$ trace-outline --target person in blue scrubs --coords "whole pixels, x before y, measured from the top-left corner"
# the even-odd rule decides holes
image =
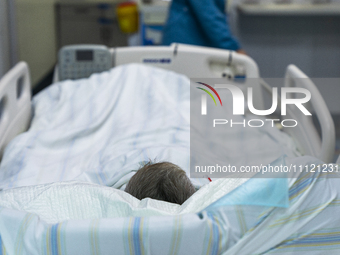
[[[225,0],[172,0],[166,24],[163,31],[163,45],[169,45],[174,42],[188,44],[226,49],[237,51],[241,53],[245,53],[237,40],[231,33],[230,29],[227,22],[227,17],[225,13]]]

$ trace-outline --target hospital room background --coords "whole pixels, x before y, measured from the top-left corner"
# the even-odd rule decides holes
[[[227,50],[198,47],[179,44],[159,48],[171,0],[16,0],[0,0],[0,254],[222,254],[339,254],[340,247],[340,189],[338,172],[340,156],[340,0],[226,0],[226,12],[231,30],[248,56]],[[151,159],[173,162],[186,172],[197,191],[181,205],[146,197],[140,200],[127,193],[125,188],[132,176]],[[255,121],[249,118],[277,99],[278,86],[287,86],[294,91],[309,91],[312,116],[304,113],[302,104],[289,105],[285,117],[285,98],[281,99],[282,107],[269,116],[258,116],[260,122],[266,117],[273,119],[261,128],[217,128],[211,133],[211,123],[204,118],[204,106],[220,116],[232,116],[236,123]],[[219,154],[223,161],[239,166],[253,166],[264,169],[294,166],[301,170],[288,178],[283,172],[273,179],[271,174],[230,175],[237,178],[217,178],[193,172],[193,164]],[[248,113],[234,114],[236,101],[227,90],[218,90],[221,96],[208,83],[217,76],[223,81],[229,80],[248,92]],[[93,59],[93,52],[87,48],[69,48],[81,68],[72,71],[85,79],[67,79],[67,52],[63,47],[69,45],[99,45],[108,47],[96,47],[101,64],[83,63]],[[220,100],[208,101],[197,83],[210,88]],[[300,121],[293,130],[282,124],[288,119]],[[246,110],[244,98],[237,106]],[[254,107],[251,94],[259,99]],[[308,77],[322,80],[314,84]],[[215,88],[225,88],[223,84],[215,83]],[[327,172],[320,172],[320,166],[324,166]],[[278,118],[282,125],[273,125]],[[153,68],[154,60],[161,62]]]
[[[137,13],[139,20],[138,27],[125,33],[119,28],[118,8],[127,1],[120,0],[104,1],[100,0],[0,0],[0,78],[21,59],[29,64],[31,74],[33,94],[52,83],[53,70],[56,63],[58,50],[64,45],[77,44],[102,44],[110,47],[147,45],[157,45],[161,43],[162,29],[166,20],[170,1],[152,0],[136,0]],[[248,54],[257,62],[262,77],[283,77],[286,65],[295,64],[310,77],[324,78],[340,77],[340,0],[228,0],[226,10],[232,31]],[[318,87],[326,102],[335,122],[337,137],[340,142],[340,86]],[[337,151],[340,146],[337,141]]]

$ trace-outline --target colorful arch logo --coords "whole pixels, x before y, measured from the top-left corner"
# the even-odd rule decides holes
[[[216,90],[211,86],[207,84],[201,82],[197,82],[197,83],[205,86],[209,88],[218,98],[221,105],[222,107],[222,102],[220,97]],[[217,106],[216,100],[215,99],[211,92],[210,92],[206,89],[199,87],[197,87],[197,88],[206,92],[213,100],[216,106]]]

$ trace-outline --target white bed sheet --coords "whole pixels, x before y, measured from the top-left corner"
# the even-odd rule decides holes
[[[106,73],[94,75],[89,79],[57,83],[42,92],[33,99],[34,118],[30,129],[14,139],[6,149],[0,169],[1,188],[6,189],[0,193],[0,249],[11,254],[106,254],[112,252],[119,254],[198,254],[202,253],[213,254],[285,253],[290,254],[308,250],[312,254],[323,254],[330,251],[338,252],[340,245],[338,222],[339,217],[331,218],[338,211],[339,191],[336,179],[328,178],[314,179],[303,177],[289,180],[290,208],[228,205],[200,211],[203,207],[190,208],[181,215],[168,215],[181,213],[178,205],[147,199],[140,202],[126,193],[106,186],[121,188],[139,167],[140,162],[150,159],[171,161],[179,165],[188,172],[189,162],[189,81],[186,77],[162,70],[138,65],[120,66]],[[290,148],[291,141],[282,133],[274,129],[268,133],[253,129],[251,138],[259,137],[256,161],[260,152],[265,152],[262,160],[276,159],[283,154],[296,152]],[[249,139],[242,139],[236,143],[228,142],[229,149],[240,148],[247,154],[247,163],[254,159],[251,152],[254,148],[248,145]],[[323,163],[313,158],[304,157],[289,159],[287,164],[309,165]],[[231,190],[226,179],[213,182],[219,192],[206,193],[223,195]],[[206,197],[197,198],[210,185],[206,185],[190,199],[197,203],[205,201]],[[206,181],[193,180],[199,187]],[[314,246],[305,246],[305,242],[312,242]],[[217,184],[222,184],[226,189],[222,190]],[[267,155],[267,150],[272,150],[273,154]],[[233,133],[244,137],[245,133]],[[71,180],[75,182],[57,183]],[[232,186],[237,187],[242,181]],[[235,164],[240,163],[237,157]],[[319,240],[319,236],[327,237]]]
[[[15,187],[73,180],[89,182],[121,189],[143,162],[148,160],[169,161],[179,165],[189,174],[190,120],[190,83],[188,78],[170,71],[134,64],[118,67],[106,72],[92,75],[89,79],[69,80],[52,85],[33,98],[33,119],[29,130],[15,138],[6,148],[0,167],[0,188],[5,189]],[[284,154],[289,156],[296,155],[296,151],[289,136],[274,128],[254,129],[229,129],[227,145],[230,153],[226,159],[232,164],[251,164],[255,162],[269,163]],[[207,180],[196,179],[192,181],[197,186],[207,183]]]

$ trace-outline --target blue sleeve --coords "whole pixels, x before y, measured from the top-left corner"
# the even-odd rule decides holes
[[[240,48],[239,42],[232,36],[223,7],[225,5],[217,6],[215,0],[188,0],[191,8],[203,32],[206,37],[211,43],[213,47],[220,48],[235,50],[241,49]]]

